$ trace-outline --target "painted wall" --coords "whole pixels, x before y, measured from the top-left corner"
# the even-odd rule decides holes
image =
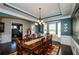
[[[11,16],[11,15],[0,12],[0,16]]]
[[[61,44],[63,44],[71,46],[72,43],[71,42],[72,36],[71,38],[72,32],[72,19],[70,18],[64,18],[66,19],[61,19],[61,40],[60,38],[61,42],[60,40]],[[67,31],[65,33],[64,29],[65,31],[65,25],[63,24],[67,24]]]
[[[2,34],[1,43],[6,43],[11,41],[11,31],[12,33],[11,28],[12,23],[18,23],[23,24],[23,37],[26,33],[28,28],[32,27],[31,26],[30,22],[28,22],[24,20],[14,19],[9,18],[6,18],[2,19],[2,22],[6,23],[5,24],[5,29],[3,33]]]
[[[72,19],[71,18],[67,18],[65,19],[61,19],[61,35],[71,36],[72,30]],[[65,33],[64,29],[65,31],[65,25],[63,24],[67,24],[67,31]]]
[[[1,32],[0,34],[0,43],[1,41]],[[1,19],[0,17],[0,21],[1,23]]]

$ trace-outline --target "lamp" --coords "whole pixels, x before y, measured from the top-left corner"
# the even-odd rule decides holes
[[[41,18],[41,8],[39,8],[39,18],[35,24],[36,25],[43,25],[44,23],[42,19]]]

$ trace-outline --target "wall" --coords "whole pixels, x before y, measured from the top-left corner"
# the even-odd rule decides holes
[[[28,28],[32,27],[31,26],[30,22],[28,22],[24,20],[14,19],[9,18],[6,18],[2,19],[2,22],[6,23],[5,24],[5,29],[3,33],[2,32],[2,36],[1,41],[2,39],[1,43],[6,43],[11,41],[11,29],[12,23],[18,23],[23,24],[23,37],[26,33]]]
[[[71,41],[71,46],[73,54],[75,55],[79,55],[79,45],[74,39],[73,37]]]
[[[0,34],[0,43],[1,41],[1,32]],[[1,23],[1,19],[0,17],[0,21]]]
[[[65,18],[67,19],[62,19],[61,22],[61,35],[71,36],[72,28],[72,22],[71,18]],[[66,32],[64,31],[65,27],[64,29],[65,25],[64,24],[66,23],[68,28],[67,29],[68,31]]]
[[[71,42],[72,36],[71,38],[72,32],[72,19],[71,18],[67,18],[65,19],[61,19],[61,44],[70,45],[71,47]],[[65,32],[64,30],[66,29],[64,27],[66,26],[63,24],[67,24],[67,31]]]
[[[10,16],[11,16],[11,15],[0,12],[0,16],[7,16],[5,17]]]

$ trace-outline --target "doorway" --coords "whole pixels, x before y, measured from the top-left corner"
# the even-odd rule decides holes
[[[12,41],[17,40],[15,39],[20,39],[21,40],[23,36],[23,25],[21,24],[16,23],[12,23]]]

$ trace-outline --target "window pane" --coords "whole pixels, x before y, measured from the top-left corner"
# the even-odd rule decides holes
[[[58,26],[58,37],[61,37],[61,23],[59,21]]]
[[[52,23],[54,24],[49,24],[49,33],[55,35],[56,35],[56,23]]]
[[[44,26],[44,33],[47,33],[47,23],[45,23]]]

